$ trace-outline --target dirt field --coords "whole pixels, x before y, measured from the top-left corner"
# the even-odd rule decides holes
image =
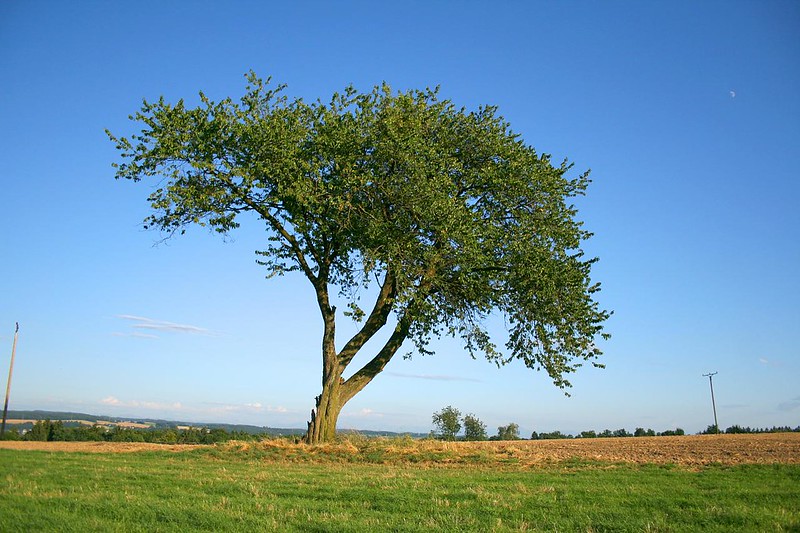
[[[0,441],[0,449],[30,450],[54,452],[82,452],[105,453],[120,453],[150,451],[183,451],[199,447],[201,445],[175,445],[146,443],[86,442],[50,442],[28,441]]]
[[[415,455],[415,462],[430,456],[442,457],[442,463],[458,463],[470,456],[480,456],[484,461],[512,462],[519,465],[534,465],[567,460],[575,458],[592,461],[691,465],[719,464],[764,464],[775,463],[800,464],[800,432],[756,435],[713,435],[669,437],[610,438],[531,441],[481,442],[399,441],[386,440],[356,445],[347,442],[316,447],[291,444],[286,441],[266,441],[262,443],[241,443],[241,447],[281,448],[287,457],[317,457],[321,459],[327,454],[341,457],[343,453],[359,454],[366,447],[370,449],[381,448],[384,452],[383,457],[389,461],[401,461]],[[178,452],[199,447],[195,445],[165,445],[141,443],[73,442],[36,442],[0,441],[0,448],[57,452],[79,452],[120,453],[157,450]],[[240,445],[233,443],[218,445],[224,448],[235,449]]]
[[[581,439],[525,442],[522,447],[526,456],[523,461],[537,462],[558,461],[577,457],[583,459],[613,462],[652,463],[664,464],[701,465],[714,463],[729,464],[782,463],[800,464],[800,433],[783,433],[778,434],[744,435],[713,435],[665,437],[613,438]],[[495,446],[515,446],[508,443],[496,443]]]
[[[66,423],[77,423],[84,426],[91,426],[98,425],[108,427],[112,427],[117,426],[125,428],[142,429],[146,429],[152,427],[152,424],[139,423],[135,422],[116,422],[100,420],[94,421],[74,419],[60,420],[60,421]],[[41,420],[35,419],[8,419],[7,423],[12,426],[15,425],[28,424],[26,423],[34,424]]]

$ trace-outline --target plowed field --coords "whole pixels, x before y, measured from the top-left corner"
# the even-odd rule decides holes
[[[438,462],[455,464],[474,461],[512,463],[522,466],[542,464],[576,459],[616,463],[652,463],[685,465],[728,464],[768,464],[773,463],[800,464],[800,432],[751,435],[715,435],[664,437],[577,439],[534,441],[479,442],[451,442],[378,439],[354,444],[347,442],[316,447],[292,444],[282,441],[266,441],[262,443],[236,443],[217,445],[225,450],[269,449],[271,458],[279,460],[281,456],[294,460],[328,460],[366,451],[373,453],[378,449],[381,462]],[[72,442],[30,442],[0,441],[0,448],[57,452],[88,452],[111,453],[161,450],[179,452],[199,447],[190,445],[164,445],[140,443]]]

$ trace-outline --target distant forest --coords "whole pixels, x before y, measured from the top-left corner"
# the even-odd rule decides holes
[[[261,438],[287,437],[296,439],[303,435],[303,430],[294,428],[275,428],[229,424],[203,424],[162,420],[106,417],[82,413],[38,411],[9,411],[8,420],[29,420],[24,423],[7,423],[3,440],[141,442],[171,444],[210,444],[232,440],[257,440]],[[637,428],[631,433],[624,429],[599,431],[584,431],[575,436],[557,431],[546,433],[533,432],[531,440],[665,436],[680,436],[686,433],[680,428],[657,433],[651,429]],[[753,428],[736,425],[729,427],[723,432],[712,425],[700,434],[724,433],[728,434],[800,432],[800,426],[793,428],[789,427]],[[416,438],[431,437],[430,434],[343,430],[342,434],[357,434],[370,437],[407,435]],[[512,436],[508,440],[518,440],[519,436]]]
[[[6,440],[142,442],[173,444],[207,444],[232,440],[250,440],[279,437],[299,438],[306,432],[298,428],[276,428],[247,425],[187,422],[155,419],[99,416],[83,413],[34,410],[30,411],[16,410],[8,412],[8,420],[25,420],[30,422],[6,424],[6,431],[2,438]],[[342,434],[355,433],[369,437],[409,435],[414,438],[424,437],[424,434],[366,430],[360,431],[343,429]],[[130,427],[134,424],[144,427]]]

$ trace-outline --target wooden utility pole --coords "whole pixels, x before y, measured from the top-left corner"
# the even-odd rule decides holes
[[[712,381],[713,376],[719,372],[715,372],[703,375],[704,377],[708,377],[710,385],[711,393],[712,405],[714,417],[715,425],[716,434],[720,432],[717,420],[717,416],[716,412],[714,395],[713,384],[713,379]]]
[[[17,339],[18,339],[19,325],[17,321],[14,335],[12,347],[11,359],[7,383],[2,421],[2,425],[0,428],[0,437],[4,435],[6,423],[11,384]]]

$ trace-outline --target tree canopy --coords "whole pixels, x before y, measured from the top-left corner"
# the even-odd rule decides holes
[[[475,414],[466,414],[463,419],[464,431],[464,440],[471,441],[482,441],[487,440],[486,426]]]
[[[451,406],[448,406],[433,414],[432,421],[437,430],[438,437],[444,440],[456,440],[457,435],[462,428],[461,421],[461,411]]]
[[[326,102],[287,98],[284,85],[273,86],[250,72],[245,94],[238,102],[228,98],[215,103],[200,92],[201,105],[190,108],[183,102],[145,102],[132,119],[141,124],[141,132],[126,138],[107,133],[121,152],[122,162],[116,165],[116,178],[154,181],[149,200],[153,211],[143,224],[171,235],[193,224],[226,234],[238,227],[242,213],[255,214],[268,228],[268,238],[257,255],[271,277],[299,271],[312,284],[323,320],[323,394],[319,397],[309,430],[320,425],[317,416],[335,420],[341,407],[379,373],[407,339],[419,353],[429,353],[429,339],[445,334],[461,338],[471,357],[482,355],[499,366],[518,359],[532,369],[544,370],[558,388],[570,387],[567,374],[602,355],[595,342],[609,314],[593,299],[600,286],[589,278],[594,259],[584,257],[580,244],[591,235],[583,228],[571,199],[585,193],[589,172],[571,176],[571,165],[565,161],[556,165],[521,139],[491,105],[467,112],[431,89],[394,92],[385,84],[363,93],[349,87]],[[348,301],[346,315],[360,323],[360,330],[337,349],[332,291]],[[344,377],[345,370],[364,344],[388,323],[391,334],[367,364]],[[492,314],[503,315],[509,331],[500,348],[485,324]],[[374,287],[375,299],[362,310],[361,287]],[[330,438],[330,427],[320,430],[320,440]]]

